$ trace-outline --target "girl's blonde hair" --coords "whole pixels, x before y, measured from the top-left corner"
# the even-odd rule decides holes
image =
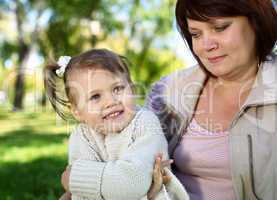
[[[133,90],[133,83],[131,79],[130,74],[128,67],[129,62],[127,58],[123,56],[117,54],[109,50],[105,49],[93,49],[76,56],[72,57],[66,67],[63,77],[59,77],[55,71],[61,67],[56,63],[53,63],[46,65],[43,72],[44,80],[44,86],[48,97],[54,109],[60,117],[65,120],[72,119],[72,116],[70,111],[71,105],[74,101],[70,91],[70,86],[68,83],[68,78],[73,71],[77,69],[88,68],[94,68],[107,70],[111,72],[116,74],[120,74],[124,76],[132,88]]]

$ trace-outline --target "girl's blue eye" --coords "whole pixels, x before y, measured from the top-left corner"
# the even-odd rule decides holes
[[[100,94],[95,94],[91,96],[90,99],[91,100],[96,101],[100,99]]]
[[[123,85],[119,85],[117,86],[113,89],[113,91],[116,95],[117,94],[124,90],[125,88],[125,86]]]

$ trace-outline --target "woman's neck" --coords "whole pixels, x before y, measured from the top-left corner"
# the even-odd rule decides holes
[[[211,77],[211,81],[214,85],[221,86],[219,87],[223,89],[226,90],[230,89],[233,90],[236,88],[240,88],[241,89],[243,88],[247,90],[251,89],[252,86],[256,78],[256,77],[258,70],[258,64],[256,63],[251,66],[232,75],[219,77]]]

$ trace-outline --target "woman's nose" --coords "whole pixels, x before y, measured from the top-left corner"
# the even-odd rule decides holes
[[[210,51],[214,50],[218,48],[218,43],[216,39],[209,35],[207,37],[206,35],[203,39],[203,44],[202,44],[205,51]]]

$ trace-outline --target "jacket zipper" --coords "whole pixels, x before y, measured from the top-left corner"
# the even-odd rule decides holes
[[[257,195],[255,189],[254,171],[253,158],[253,143],[252,138],[250,134],[247,135],[248,139],[249,155],[249,166],[251,185],[253,194],[257,200],[261,200]]]

